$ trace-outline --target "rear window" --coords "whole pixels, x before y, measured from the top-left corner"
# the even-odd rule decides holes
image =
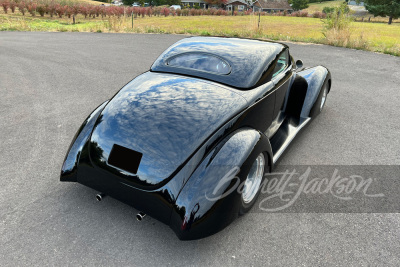
[[[203,53],[185,53],[174,56],[167,60],[167,65],[179,68],[193,69],[194,70],[207,72],[225,75],[229,74],[231,71],[231,67],[228,62],[221,58],[217,56],[211,54]]]

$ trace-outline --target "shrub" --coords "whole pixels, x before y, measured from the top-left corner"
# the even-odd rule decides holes
[[[222,11],[223,10],[219,9],[217,11],[216,9],[215,15],[220,16],[222,15]]]
[[[57,5],[56,8],[56,12],[60,19],[61,18],[62,18],[66,11],[68,7],[69,6]]]
[[[10,8],[13,14],[14,12],[15,14],[15,10],[17,6],[17,3],[13,1],[11,1],[9,7],[10,5]]]
[[[339,7],[334,8],[334,10],[331,14],[327,15],[327,19],[323,22],[325,22],[325,27],[323,27],[327,30],[334,29],[338,31],[346,29],[348,29],[349,25],[353,18],[349,16],[349,10],[346,3],[342,3]]]
[[[88,6],[86,5],[81,5],[79,10],[80,12],[80,14],[84,15],[85,18],[87,18],[87,15],[88,17],[90,11]],[[109,15],[108,11],[106,14]],[[108,8],[107,11],[109,10]]]
[[[327,17],[324,21],[324,26],[323,33],[326,39],[326,43],[333,45],[346,46],[351,45],[350,42],[351,33],[350,32],[349,25],[352,19],[349,15],[349,10],[345,2],[338,7],[336,7],[332,13],[327,15]]]
[[[94,6],[90,6],[89,11],[89,16],[95,18],[96,16],[96,7]]]
[[[95,17],[99,17],[101,13],[101,8],[102,10],[101,6],[96,6],[93,8],[94,14],[97,16]]]
[[[216,15],[217,9],[213,8],[209,9],[209,15]]]
[[[36,14],[36,12],[37,4],[33,2],[32,2],[28,4],[27,7],[28,12],[33,16],[37,15]]]
[[[5,13],[7,14],[8,13],[9,5],[10,5],[9,1],[5,0],[6,1],[2,1],[1,4]]]
[[[301,11],[299,12],[300,16],[301,17],[308,17],[308,12],[306,11]]]
[[[306,11],[295,11],[297,12],[293,12],[291,15],[291,16],[300,17],[308,17],[308,12]]]
[[[140,8],[138,7],[133,7],[133,14],[137,17],[138,16],[140,12]]]
[[[46,6],[43,4],[38,4],[36,10],[40,15],[42,17],[43,17],[47,10]]]
[[[51,17],[55,16],[53,15],[56,14],[56,4],[53,2],[51,2],[48,6],[47,10]]]
[[[81,14],[86,18],[91,17],[107,17],[115,16],[119,18],[125,15],[129,17],[133,14],[135,18],[139,16],[144,17],[150,17],[154,15],[159,16],[201,16],[205,15],[218,16],[226,16],[231,15],[235,16],[252,15],[253,10],[242,11],[244,12],[235,11],[231,12],[226,10],[214,8],[204,9],[198,8],[198,4],[191,8],[187,5],[182,9],[175,10],[173,9],[169,9],[168,6],[146,7],[133,7],[111,6],[98,6],[87,4],[80,2],[73,2],[70,0],[0,0],[0,4],[3,8],[4,12],[7,13],[10,9],[14,14],[16,7],[24,16],[27,10],[34,17],[37,11],[42,17],[46,14],[48,14],[52,17],[57,14],[59,17],[76,15]],[[274,12],[270,13],[264,12],[256,12],[253,14],[264,16],[268,15],[277,16],[290,16],[304,17],[311,16],[315,18],[324,18],[327,16],[323,13],[317,12],[313,14],[309,14],[305,11],[298,11],[290,14],[286,11],[281,12]],[[328,12],[326,8],[324,12]]]
[[[169,16],[170,10],[169,8],[163,8],[161,11],[161,15],[164,15],[165,17]]]
[[[328,14],[333,13],[335,9],[334,7],[324,7],[322,11],[323,13]]]
[[[182,16],[188,16],[189,12],[189,10],[185,8],[185,9],[182,10]]]
[[[73,8],[71,6],[67,6],[66,10],[65,11],[65,16],[66,14],[68,18],[72,18],[71,17],[73,14]]]
[[[313,19],[314,18],[319,18],[321,19],[326,18],[327,15],[325,13],[319,12],[318,11],[312,14]]]
[[[18,3],[18,8],[19,10],[22,14],[24,17],[26,10],[26,6],[25,2],[22,1]]]
[[[142,17],[145,17],[146,13],[146,8],[145,7],[141,7],[139,12]]]
[[[82,7],[79,5],[73,5],[72,7],[71,5],[71,10],[73,15],[76,16],[80,13],[80,9]]]
[[[103,5],[103,7],[101,7],[100,12],[102,18],[104,18],[107,14],[106,13],[106,9]],[[78,12],[79,14],[79,9]],[[132,11],[131,12],[132,14]]]

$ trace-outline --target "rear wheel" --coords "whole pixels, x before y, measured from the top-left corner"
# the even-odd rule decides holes
[[[322,94],[320,108],[320,112],[321,112],[325,104],[328,92],[328,86],[325,86],[323,91]]]
[[[268,163],[264,153],[260,153],[253,162],[248,172],[244,181],[244,185],[241,194],[241,204],[240,215],[241,215],[249,211],[255,203],[260,191],[262,183],[264,179],[264,175],[267,168]]]
[[[327,96],[329,91],[329,82],[326,82],[321,90],[319,95],[314,105],[310,111],[310,112],[309,116],[312,118],[316,117],[323,109],[326,103]]]

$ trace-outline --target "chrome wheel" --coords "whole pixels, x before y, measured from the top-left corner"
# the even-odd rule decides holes
[[[245,204],[247,204],[251,202],[255,197],[260,187],[264,173],[265,162],[265,158],[263,153],[260,153],[256,159],[253,163],[250,170],[245,182],[242,194],[242,199]]]
[[[320,110],[321,112],[325,104],[328,92],[328,88],[326,85],[324,88],[323,94],[321,100]]]

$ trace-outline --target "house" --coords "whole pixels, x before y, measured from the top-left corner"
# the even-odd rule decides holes
[[[205,9],[203,8],[208,8],[208,4],[203,0],[181,0],[181,5],[185,7],[189,7],[192,8],[196,5],[198,5],[200,8]]]
[[[246,11],[250,6],[248,5],[252,3],[251,2],[244,0],[228,0],[228,1],[225,7],[226,7],[226,10],[231,11]]]
[[[281,11],[282,12],[286,11],[290,13],[290,12],[294,11],[290,5],[287,0],[258,0],[254,2],[253,6],[253,10],[257,12],[259,11],[270,12],[277,12]]]

